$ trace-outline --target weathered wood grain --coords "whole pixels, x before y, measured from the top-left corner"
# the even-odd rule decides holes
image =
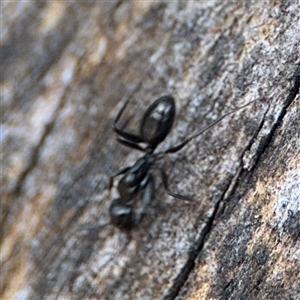
[[[300,299],[300,179],[300,112],[299,95],[300,73],[299,38],[299,4],[293,1],[197,2],[122,1],[78,3],[62,2],[21,2],[1,2],[1,14],[3,30],[1,45],[2,150],[1,219],[1,297],[5,299],[281,299]],[[176,97],[178,114],[173,130],[160,149],[173,145],[232,109],[255,99],[255,103],[227,118],[179,152],[165,159],[172,190],[195,197],[191,203],[169,198],[157,182],[156,194],[148,213],[138,228],[128,236],[109,225],[101,230],[80,231],[84,224],[98,225],[109,221],[108,208],[115,191],[108,191],[109,176],[122,167],[133,163],[141,154],[118,145],[110,126],[124,101],[131,99],[123,119],[130,117],[129,129],[137,130],[142,113],[155,99],[167,93]]]

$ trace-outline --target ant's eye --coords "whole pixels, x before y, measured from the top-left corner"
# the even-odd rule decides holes
[[[111,223],[122,230],[130,230],[135,224],[135,216],[132,205],[128,204],[123,204],[121,200],[122,199],[114,199],[110,207],[110,213]]]
[[[132,212],[132,208],[128,206],[122,206],[118,205],[120,206],[114,206],[112,207],[111,212],[114,216],[118,216],[119,217],[128,215]]]

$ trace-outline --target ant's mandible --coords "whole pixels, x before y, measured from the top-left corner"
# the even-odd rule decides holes
[[[138,225],[143,215],[145,210],[152,198],[154,189],[154,178],[151,170],[158,170],[161,175],[163,186],[167,193],[176,198],[183,200],[191,200],[190,197],[171,192],[168,187],[168,178],[164,169],[156,165],[157,161],[163,158],[164,154],[174,153],[180,150],[192,140],[200,135],[227,116],[245,107],[254,101],[250,102],[243,106],[229,112],[216,120],[200,131],[188,137],[181,143],[162,152],[154,153],[157,146],[164,140],[171,130],[176,114],[176,110],[174,98],[170,95],[166,95],[156,100],[145,112],[142,118],[138,135],[127,132],[117,126],[119,120],[128,103],[128,99],[125,103],[118,114],[113,125],[113,129],[118,136],[117,141],[123,145],[143,152],[146,154],[140,158],[131,166],[123,168],[111,177],[111,182],[110,186],[112,187],[114,177],[121,175],[123,176],[118,183],[117,188],[119,194],[119,198],[113,200],[109,209],[111,224],[122,230],[127,231],[131,230],[134,226]],[[137,193],[141,193],[141,198],[137,197]],[[143,148],[140,143],[147,144]],[[140,209],[136,209],[139,203]]]

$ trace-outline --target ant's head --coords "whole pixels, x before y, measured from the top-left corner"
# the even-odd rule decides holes
[[[132,229],[136,224],[136,218],[132,204],[123,204],[120,198],[117,199],[114,199],[111,204],[109,210],[111,220],[111,224],[112,224],[121,230],[126,231],[128,231]]]

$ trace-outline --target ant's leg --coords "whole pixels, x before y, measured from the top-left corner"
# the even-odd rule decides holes
[[[113,181],[114,177],[116,177],[123,174],[127,172],[131,167],[126,167],[120,170],[115,174],[110,177],[109,189],[111,189],[113,185]]]
[[[149,175],[149,177],[144,189],[144,191],[142,199],[143,204],[146,206],[149,204],[152,198],[154,189],[154,180],[152,176],[153,175]]]
[[[141,143],[145,141],[140,137],[140,136],[120,130],[116,125],[113,125],[113,129],[117,134],[130,141],[134,143]]]
[[[167,175],[163,169],[159,169],[161,173],[162,179],[163,184],[164,188],[168,194],[176,198],[183,200],[193,200],[192,197],[188,196],[185,196],[171,192],[168,187],[168,179]]]
[[[256,101],[254,100],[244,105],[229,112],[225,114],[213,122],[197,133],[191,136],[186,138],[183,142],[176,146],[172,147],[165,151],[163,152],[166,153],[174,153],[180,150],[187,144],[192,140],[200,135],[218,123],[227,116],[230,115],[243,108]]]
[[[126,132],[121,129],[117,127],[117,123],[119,120],[129,101],[130,100],[127,100],[119,112],[115,120],[114,121],[113,125],[113,129],[117,134],[130,141],[134,143],[140,143],[145,141],[140,137],[131,133]]]
[[[124,104],[123,106],[117,115],[115,120],[114,121],[113,125],[115,126],[119,120],[129,101],[129,98]]]
[[[144,215],[147,208],[152,198],[154,189],[154,180],[152,176],[150,174],[149,177],[141,184],[141,188],[144,188],[142,198],[142,204],[136,212],[136,224],[139,224]]]
[[[125,140],[118,138],[117,137],[117,141],[123,145],[143,152],[147,151],[146,150],[146,149],[133,142]]]

